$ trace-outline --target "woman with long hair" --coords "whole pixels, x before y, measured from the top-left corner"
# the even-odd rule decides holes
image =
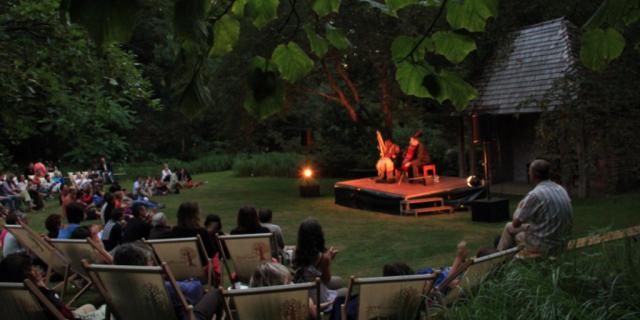
[[[183,202],[179,207],[177,215],[177,225],[172,228],[170,238],[179,238],[200,236],[205,248],[207,257],[212,258],[218,253],[217,246],[215,246],[213,238],[201,224],[201,211],[198,202]]]
[[[270,233],[269,229],[261,226],[259,219],[257,210],[251,206],[245,206],[240,208],[237,215],[237,226],[230,233],[231,235],[248,234],[266,233]]]

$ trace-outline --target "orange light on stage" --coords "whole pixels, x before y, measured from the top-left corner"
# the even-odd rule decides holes
[[[305,167],[302,173],[303,177],[306,178],[311,178],[313,175],[313,171],[312,169],[307,167],[306,169]]]

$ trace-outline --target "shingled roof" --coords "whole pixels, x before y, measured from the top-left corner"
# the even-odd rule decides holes
[[[471,103],[472,110],[483,113],[501,114],[528,113],[540,112],[544,109],[552,109],[560,105],[561,101],[548,98],[557,95],[555,91],[562,90],[557,83],[575,70],[578,62],[575,43],[577,28],[564,18],[559,18],[526,27],[510,34],[491,59],[482,76],[475,84],[479,92],[479,97]]]

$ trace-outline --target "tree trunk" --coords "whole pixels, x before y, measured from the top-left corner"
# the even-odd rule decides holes
[[[464,118],[462,115],[459,117],[458,148],[458,173],[459,177],[466,177],[467,169],[466,171],[465,150],[465,133]]]
[[[477,162],[476,157],[475,146],[473,142],[473,129],[469,131],[470,136],[468,142],[469,152],[470,174],[471,175],[477,175]],[[468,116],[469,122],[469,128],[473,128],[472,118]]]

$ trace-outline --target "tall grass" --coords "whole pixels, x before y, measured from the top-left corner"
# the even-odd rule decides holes
[[[495,275],[489,278],[473,293],[453,306],[445,316],[449,319],[640,319],[640,244],[634,240],[565,253],[556,260],[534,261],[523,261],[517,260],[505,266]]]
[[[132,179],[138,176],[159,176],[162,169],[162,163],[168,163],[170,168],[174,171],[184,167],[189,173],[193,174],[209,172],[214,172],[230,170],[232,166],[235,156],[230,154],[209,154],[191,161],[183,161],[175,159],[163,159],[156,162],[150,162],[140,163],[118,166],[113,170],[117,172],[124,172],[128,177]]]
[[[294,177],[298,174],[301,167],[305,165],[306,161],[303,155],[292,153],[266,153],[262,154],[257,154],[237,156],[233,164],[233,170],[236,175],[241,177],[254,176],[290,177]]]

